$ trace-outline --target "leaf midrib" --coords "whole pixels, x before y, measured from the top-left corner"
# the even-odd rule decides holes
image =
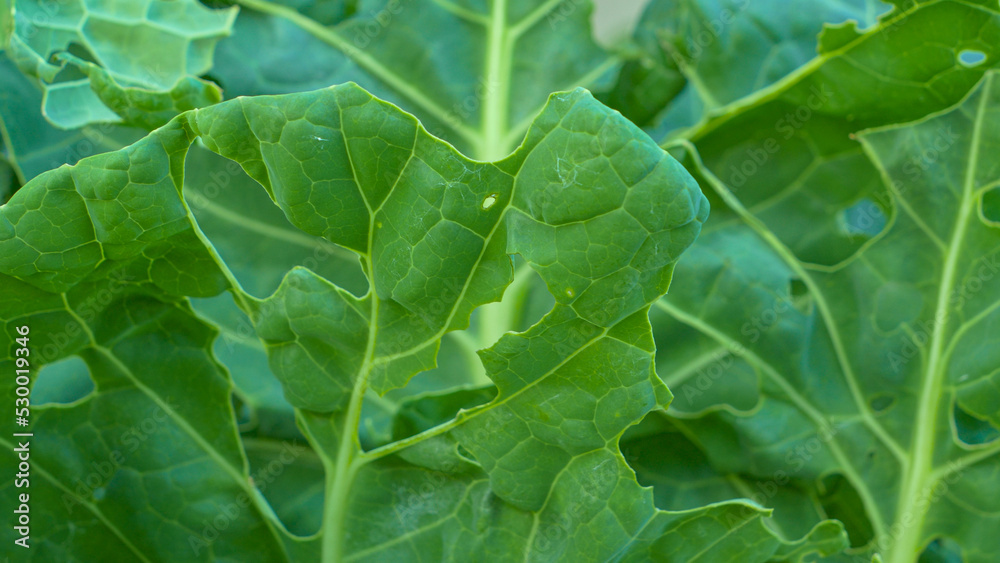
[[[237,4],[260,12],[270,14],[287,20],[338,50],[357,64],[384,82],[397,92],[404,95],[438,120],[452,129],[461,137],[471,144],[475,144],[478,140],[475,131],[456,123],[442,106],[432,99],[424,95],[421,91],[370,55],[359,49],[353,47],[335,29],[326,27],[293,9],[272,3],[266,0],[235,0]]]
[[[496,160],[505,156],[504,140],[506,135],[506,125],[509,108],[510,74],[511,69],[510,52],[512,42],[508,36],[507,21],[507,0],[493,0],[488,34],[487,55],[485,68],[487,79],[484,105],[482,142],[479,149],[479,158],[486,160]]]
[[[816,425],[818,429],[832,433],[833,429],[820,411],[809,401],[799,393],[781,373],[768,362],[752,351],[742,346],[732,338],[698,318],[688,314],[665,300],[656,301],[656,306],[681,322],[703,333],[717,341],[725,348],[740,351],[736,353],[763,371],[791,400],[794,405]],[[852,462],[840,446],[839,442],[835,438],[828,441],[828,446],[844,472],[856,486],[857,491],[872,519],[872,523],[877,535],[881,534],[885,527],[879,506],[875,501],[874,497]]]
[[[946,253],[946,261],[942,273],[934,316],[935,320],[928,363],[923,376],[918,409],[915,419],[916,425],[911,444],[912,456],[909,460],[899,500],[898,514],[916,514],[916,522],[905,528],[901,540],[893,544],[889,561],[895,563],[905,563],[920,547],[927,507],[920,509],[917,504],[922,496],[920,492],[927,486],[934,472],[933,459],[935,448],[934,434],[937,427],[941,401],[941,390],[946,372],[944,349],[950,319],[950,298],[953,293],[960,257],[975,208],[975,184],[987,105],[994,81],[989,79],[985,84],[977,110],[970,145],[970,156],[966,167],[959,213]]]
[[[467,127],[442,105],[426,95],[399,74],[373,57],[354,47],[333,27],[326,27],[293,9],[265,0],[234,0],[235,3],[247,8],[285,19],[334,48],[397,92],[412,101],[476,149],[476,158],[481,162],[496,161],[508,155],[545,103],[540,104],[526,119],[513,125],[509,124],[513,49],[519,38],[542,18],[566,0],[546,0],[516,23],[507,21],[507,0],[493,0],[490,17],[468,12],[448,2],[433,2],[441,8],[464,20],[485,26],[488,37],[485,66],[486,86],[483,99],[482,127],[478,130]],[[606,72],[619,59],[610,53],[607,59],[564,89],[571,90],[579,86],[586,86]]]
[[[841,335],[826,297],[811,274],[788,247],[784,245],[768,226],[747,210],[729,188],[704,165],[696,147],[687,140],[675,141],[676,146],[685,147],[711,187],[737,215],[775,251],[786,265],[796,273],[812,294],[834,350],[836,357],[859,413],[865,419],[865,424],[900,463],[906,458],[906,452],[875,418],[870,406],[865,400],[852,365],[848,357]]]

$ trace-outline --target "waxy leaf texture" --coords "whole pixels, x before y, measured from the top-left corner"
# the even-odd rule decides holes
[[[766,560],[777,553],[837,549],[842,543],[839,524],[822,524],[801,544],[786,544],[761,523],[766,512],[738,502],[673,514],[655,509],[650,492],[639,487],[616,446],[625,429],[671,398],[655,374],[647,308],[666,291],[677,258],[692,243],[709,209],[694,180],[643,133],[582,91],[556,95],[534,123],[519,151],[496,164],[471,161],[425,133],[414,118],[349,84],[315,93],[238,100],[186,113],[133,146],[39,176],[2,208],[1,264],[8,290],[0,314],[11,323],[50,326],[52,361],[73,353],[83,359],[95,380],[95,392],[67,407],[41,407],[35,426],[42,495],[50,516],[93,531],[66,544],[58,535],[42,539],[38,557],[92,549],[98,537],[124,559],[166,559],[181,550],[205,561],[225,554],[242,560],[359,559],[418,557],[452,560],[523,552],[528,560],[593,557],[641,561],[653,557],[735,557]],[[210,350],[215,331],[195,316],[182,297],[208,297],[228,289],[253,324],[328,476],[322,533],[312,539],[290,535],[249,480],[227,395],[232,385]],[[245,292],[197,225],[184,198],[184,157],[196,136],[213,151],[232,159],[260,183],[296,227],[357,253],[371,287],[358,297],[306,269],[291,270],[273,296],[260,300]],[[520,254],[548,285],[557,305],[527,333],[506,335],[481,357],[498,390],[496,398],[424,433],[365,452],[359,444],[359,418],[366,390],[384,393],[432,366],[443,334],[466,326],[473,308],[499,298],[512,276],[510,253]],[[151,413],[165,426],[122,461],[103,442]],[[221,509],[242,500],[244,507],[211,544],[191,534]],[[73,491],[74,475],[114,458],[114,474],[98,491]],[[423,503],[408,505],[403,491],[421,489],[435,485]],[[95,307],[92,297],[101,291],[114,293],[111,301]]]
[[[31,326],[31,551],[29,561],[555,561],[991,563],[1000,559],[1000,164],[1000,4],[993,0],[650,0],[624,41],[599,41],[603,13],[588,0],[0,0],[0,372],[15,370],[17,326]],[[13,460],[17,442],[0,435],[0,448]],[[15,498],[20,488],[0,478],[2,497]],[[0,390],[14,398],[14,381],[0,377]],[[604,10],[625,11],[627,2],[605,2]]]

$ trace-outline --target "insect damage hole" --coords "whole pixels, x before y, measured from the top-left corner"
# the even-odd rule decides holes
[[[970,50],[966,49],[958,53],[958,60],[963,66],[970,67],[974,67],[983,63],[986,59],[986,55],[984,52],[977,50]]]
[[[987,419],[976,413],[971,412],[963,408],[957,400],[952,407],[952,422],[955,434],[959,441],[969,446],[982,446],[1000,439],[1000,431]]]
[[[981,213],[983,220],[992,226],[1000,227],[1000,187],[988,190],[982,195],[981,202]]]
[[[88,365],[76,355],[68,358],[46,365],[39,371],[32,388],[31,402],[39,406],[47,404],[72,404],[86,397],[92,393],[95,388]]]
[[[482,204],[482,210],[488,210],[493,207],[496,202],[498,197],[498,193],[492,193],[485,198]]]
[[[789,278],[788,298],[795,309],[804,314],[809,314],[812,301],[808,287],[800,278]]]
[[[857,489],[852,482],[840,474],[831,474],[824,477],[817,483],[819,496],[818,500],[828,517],[840,520],[844,525],[852,548],[868,545],[874,536],[874,529],[870,521],[865,515],[862,501]]]
[[[870,398],[869,405],[872,410],[875,414],[880,414],[886,411],[894,405],[896,401],[895,397],[891,395],[882,393],[884,394],[878,394]]]

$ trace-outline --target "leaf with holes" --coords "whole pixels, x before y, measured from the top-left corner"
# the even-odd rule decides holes
[[[932,2],[907,3],[882,15],[875,26],[859,30],[852,24],[828,26],[818,38],[819,56],[763,89],[704,112],[691,127],[674,131],[663,142],[697,178],[713,203],[713,218],[680,265],[669,297],[657,302],[652,322],[660,350],[657,370],[677,396],[667,416],[659,414],[624,442],[640,458],[635,462],[641,483],[657,485],[674,510],[737,497],[751,498],[776,509],[776,526],[791,535],[831,516],[842,521],[850,534],[853,555],[901,563],[925,557],[981,562],[996,560],[997,507],[987,492],[998,470],[999,401],[988,390],[999,364],[992,341],[998,288],[992,272],[1000,246],[995,220],[995,172],[989,155],[997,102],[994,88],[1000,16],[996,3]],[[672,448],[691,450],[702,460],[685,468],[701,486],[679,491],[681,479],[640,455]]]
[[[571,559],[798,560],[809,553],[834,553],[844,545],[843,529],[835,522],[821,523],[796,542],[780,539],[763,523],[768,511],[735,501],[677,513],[657,510],[649,490],[640,488],[617,446],[622,433],[654,408],[665,407],[672,396],[653,371],[653,342],[647,315],[649,306],[667,290],[677,260],[696,237],[709,209],[694,180],[642,132],[582,90],[554,95],[511,157],[492,163],[472,161],[424,131],[416,119],[351,84],[312,93],[239,99],[185,114],[125,150],[92,157],[37,177],[0,209],[1,318],[7,327],[30,326],[39,366],[78,356],[95,383],[90,394],[64,405],[34,407],[34,511],[85,534],[54,526],[33,537],[38,560],[106,553],[121,561],[234,558],[247,561],[384,560],[393,558],[462,561],[479,558]],[[302,267],[288,271],[276,292],[262,299],[246,292],[193,216],[184,193],[184,161],[195,138],[257,180],[302,238],[320,237],[358,255],[368,286],[359,296]],[[500,298],[512,278],[511,253],[520,255],[546,283],[556,303],[540,322],[521,334],[507,334],[480,356],[498,392],[486,405],[462,397],[426,411],[433,428],[396,432],[393,441],[371,450],[361,448],[359,423],[366,392],[385,393],[434,365],[442,335],[467,326],[473,309]],[[185,297],[208,298],[227,290],[255,330],[316,457],[299,444],[283,449],[254,442],[248,458],[269,468],[250,476],[229,397],[233,386],[211,350],[218,331],[195,315]],[[315,489],[290,502],[272,501],[274,474],[301,457],[304,461],[288,479],[310,483],[320,465],[325,473],[321,530],[304,536],[316,520],[282,521],[318,502]],[[1,365],[13,369],[14,355],[8,351]]]

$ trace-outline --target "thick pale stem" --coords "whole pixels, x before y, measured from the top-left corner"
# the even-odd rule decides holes
[[[477,155],[481,160],[492,161],[505,157],[509,149],[506,145],[510,80],[510,37],[507,25],[507,0],[494,0],[493,3],[488,38],[483,108],[483,137]]]
[[[893,538],[888,563],[909,563],[917,558],[923,542],[923,525],[928,508],[927,504],[928,491],[935,485],[934,470],[935,433],[938,429],[942,390],[947,368],[945,349],[950,318],[951,298],[961,265],[961,256],[969,224],[974,216],[976,207],[975,182],[983,128],[983,117],[991,92],[988,87],[982,94],[973,131],[959,214],[948,247],[938,295],[927,370],[924,376],[911,447],[913,454],[905,474],[896,518],[904,524],[898,538]]]

